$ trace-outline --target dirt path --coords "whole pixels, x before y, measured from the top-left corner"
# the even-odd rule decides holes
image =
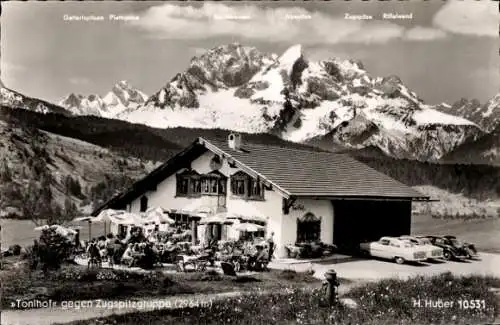
[[[235,291],[233,292],[210,294],[195,294],[174,296],[169,296],[162,298],[155,298],[137,299],[131,298],[127,300],[122,299],[118,301],[98,300],[75,301],[73,306],[69,308],[60,304],[53,307],[23,310],[10,310],[2,311],[1,316],[1,325],[50,325],[56,323],[66,323],[78,320],[83,320],[101,317],[106,317],[115,314],[124,314],[133,313],[139,311],[149,311],[161,309],[172,309],[183,308],[191,306],[202,306],[209,307],[214,303],[221,301],[228,298],[240,296],[249,293]],[[341,285],[339,289],[340,294],[347,292],[353,285]],[[79,308],[75,308],[76,304],[83,306]],[[118,302],[126,305],[118,306]],[[267,294],[263,290],[260,294]]]

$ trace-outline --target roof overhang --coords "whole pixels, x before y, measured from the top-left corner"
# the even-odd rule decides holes
[[[438,200],[432,200],[428,197],[393,197],[371,196],[339,196],[333,195],[335,196],[327,195],[298,195],[293,197],[300,198],[318,200],[334,200],[343,201],[347,200],[356,201],[362,200],[360,201],[414,201],[423,202],[440,201]]]
[[[150,173],[141,179],[137,181],[129,188],[127,190],[112,198],[97,208],[91,213],[92,216],[96,216],[103,210],[109,208],[121,208],[129,202],[135,199],[147,191],[156,190],[156,186],[162,181],[180,169],[189,167],[192,159],[199,156],[208,150],[200,145],[197,140],[189,146],[171,158],[166,162],[162,164]]]

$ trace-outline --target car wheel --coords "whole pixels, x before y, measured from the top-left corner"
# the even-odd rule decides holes
[[[395,257],[395,262],[398,264],[402,264],[406,261],[401,257]]]
[[[450,260],[451,258],[452,257],[450,252],[448,251],[444,251],[443,254],[443,258],[446,260]]]

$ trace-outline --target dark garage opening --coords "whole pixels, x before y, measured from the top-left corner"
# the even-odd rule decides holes
[[[332,202],[334,209],[334,242],[341,251],[348,253],[356,253],[361,242],[378,240],[381,236],[397,236],[410,234],[411,222],[411,201],[391,200],[334,200]]]

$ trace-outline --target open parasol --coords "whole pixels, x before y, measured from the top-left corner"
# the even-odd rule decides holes
[[[263,230],[264,230],[265,227],[250,223],[242,223],[235,226],[235,230],[246,232],[257,232]]]
[[[248,221],[267,222],[268,217],[256,208],[255,206],[248,202],[243,200],[233,200],[228,207],[228,212],[226,212],[226,217],[230,219],[240,219]]]
[[[151,208],[142,213],[142,215],[144,222],[149,223],[159,224],[162,223],[174,224],[175,220],[169,217],[168,213],[162,208],[161,207],[157,207],[155,208]]]

